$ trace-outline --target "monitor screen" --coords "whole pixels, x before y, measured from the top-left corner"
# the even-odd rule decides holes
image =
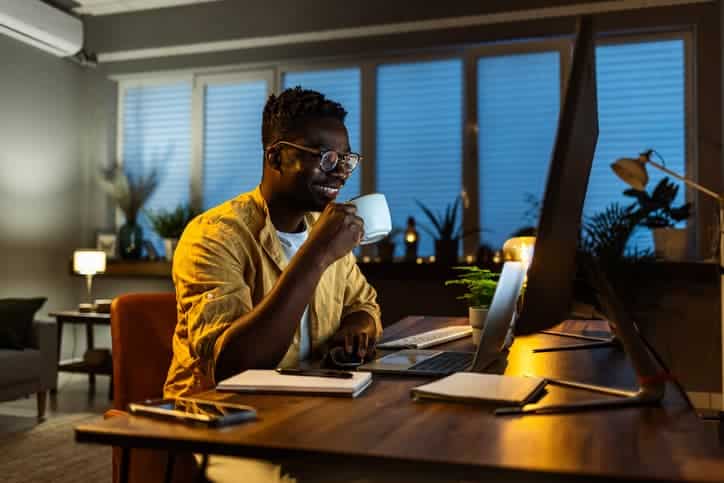
[[[572,299],[573,283],[576,271],[576,257],[583,207],[598,136],[598,120],[595,63],[595,46],[591,17],[584,16],[578,19],[571,66],[567,83],[554,146],[552,152],[536,237],[533,258],[529,269],[522,310],[515,326],[515,334],[527,334],[547,329],[568,318]]]

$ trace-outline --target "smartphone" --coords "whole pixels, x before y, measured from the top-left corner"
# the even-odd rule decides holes
[[[137,403],[129,403],[129,410],[132,414],[143,415],[180,421],[188,423],[197,423],[209,426],[216,427],[239,423],[257,418],[256,409],[250,406],[216,401],[203,400],[191,398],[177,398],[173,399],[159,399],[147,400]]]

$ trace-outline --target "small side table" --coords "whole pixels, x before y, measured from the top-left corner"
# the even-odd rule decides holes
[[[83,361],[60,364],[63,324],[78,324],[85,325],[86,329],[86,344],[88,350],[94,349],[94,340],[93,325],[100,325],[110,326],[110,314],[106,313],[86,312],[80,312],[76,310],[62,311],[52,312],[48,314],[56,318],[58,334],[57,338],[58,350],[58,371],[72,372],[77,373],[87,373],[89,377],[89,389],[92,391],[95,387],[95,374],[110,375],[109,394],[109,399],[113,399],[113,370],[111,362],[99,365],[90,365]]]

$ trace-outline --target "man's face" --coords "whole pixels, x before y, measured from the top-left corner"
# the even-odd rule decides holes
[[[282,144],[280,152],[281,166],[280,188],[295,205],[307,211],[322,211],[329,202],[334,201],[350,174],[344,171],[339,164],[334,170],[325,173],[320,167],[320,156]],[[345,153],[350,151],[347,131],[343,123],[333,118],[325,118],[308,121],[298,135],[286,140],[309,148],[325,150],[332,150]]]

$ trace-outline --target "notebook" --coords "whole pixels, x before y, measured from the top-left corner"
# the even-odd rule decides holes
[[[372,383],[372,374],[367,372],[353,372],[353,378],[345,379],[325,377],[286,375],[280,374],[274,370],[248,370],[217,383],[217,390],[239,392],[294,393],[298,393],[357,397]]]
[[[545,379],[536,377],[508,376],[482,373],[458,372],[430,383],[411,389],[412,396],[415,400],[424,398],[460,401],[487,402],[502,402],[517,405],[523,405],[535,399],[542,391],[546,383]]]

